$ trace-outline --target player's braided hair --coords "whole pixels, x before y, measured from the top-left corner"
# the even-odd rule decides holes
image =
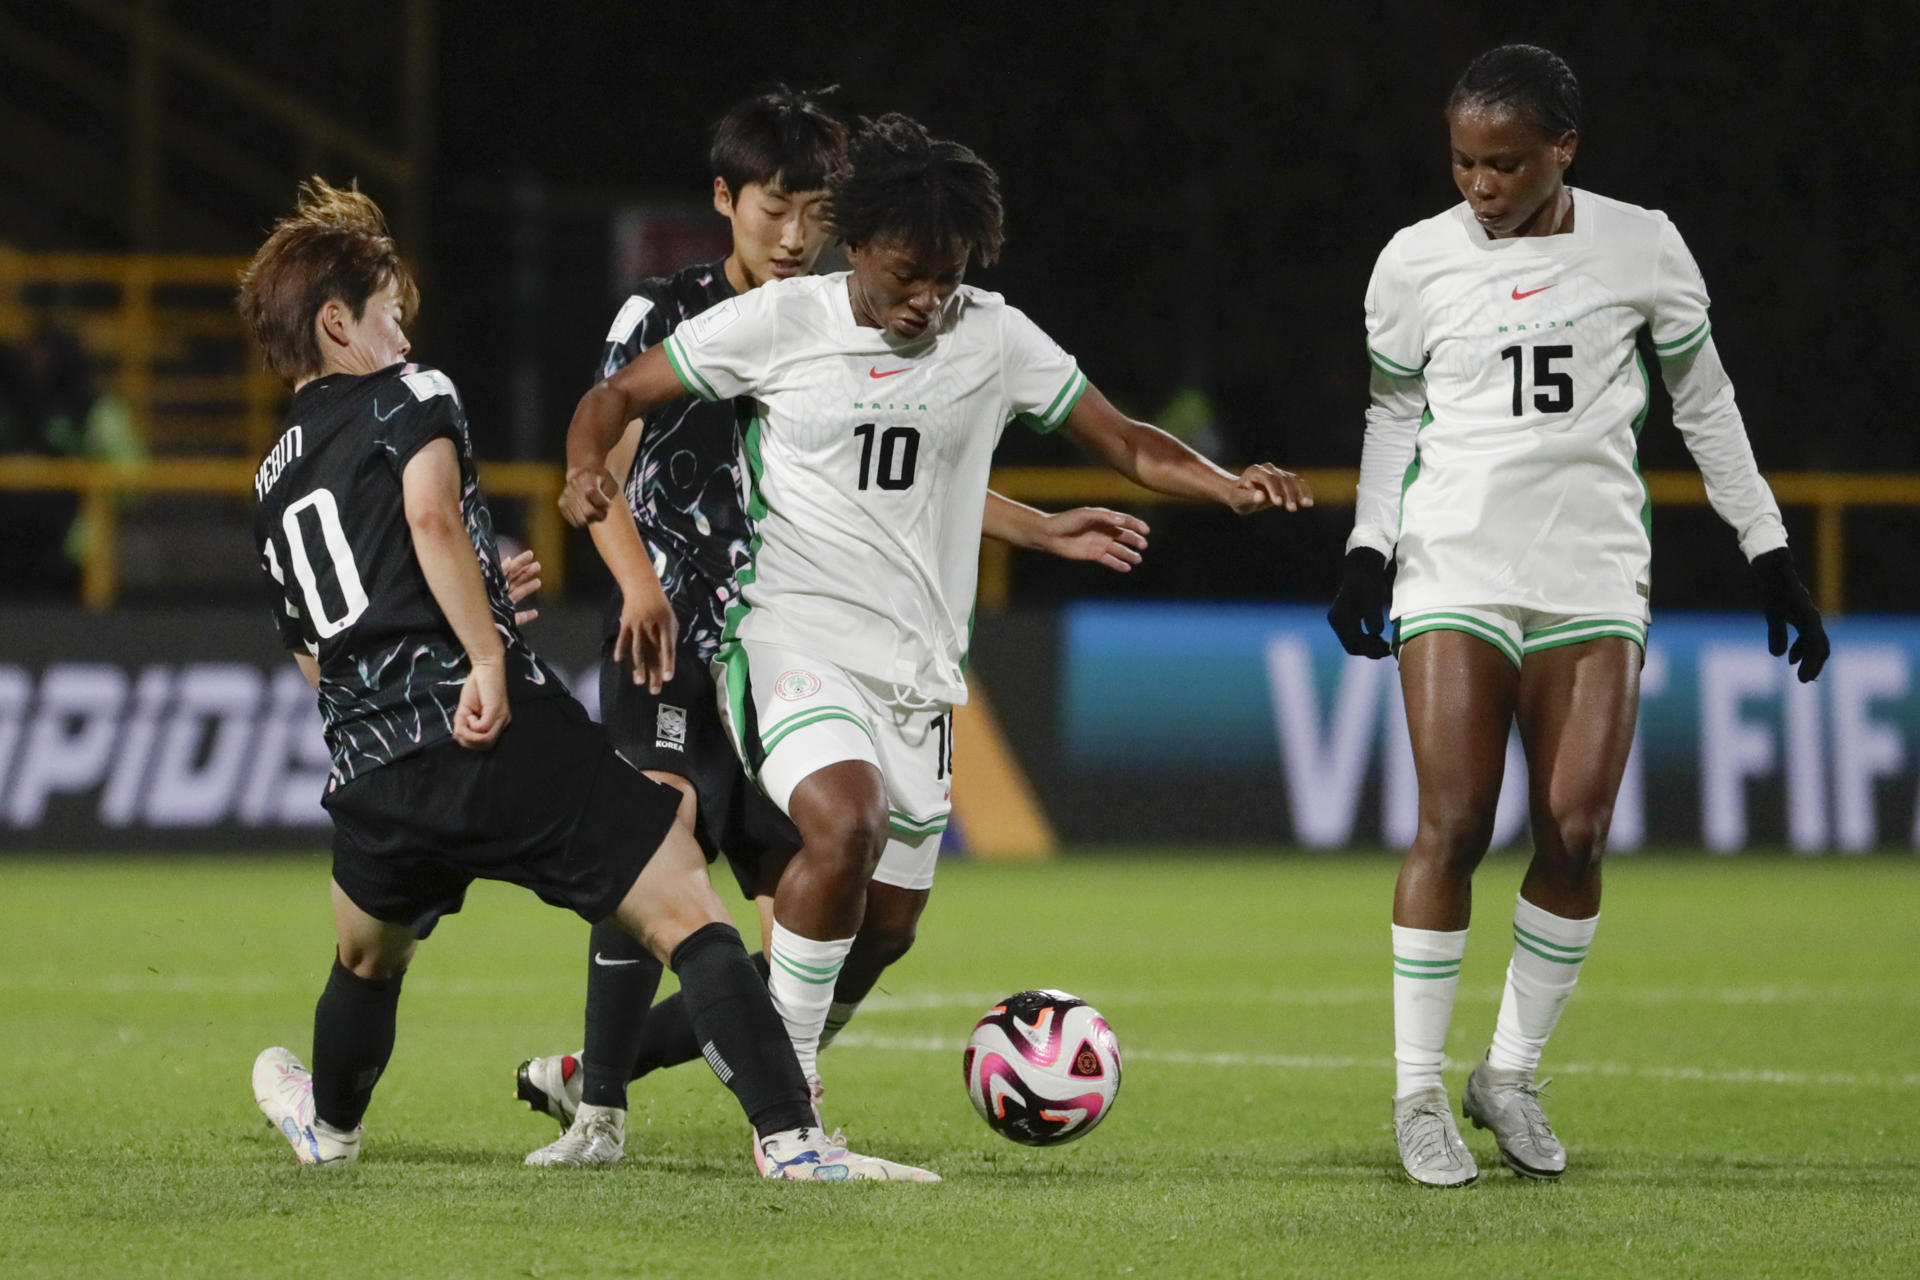
[[[1579,131],[1582,105],[1579,84],[1566,62],[1547,49],[1529,44],[1508,44],[1486,51],[1471,62],[1454,87],[1447,104],[1448,114],[1463,106],[1509,105],[1545,136],[1556,139]]]
[[[815,91],[795,91],[780,83],[771,91],[739,102],[716,124],[709,156],[712,172],[726,183],[729,192],[736,200],[747,185],[756,183],[793,193],[822,190],[846,159],[847,127],[819,100],[836,91],[837,85]]]
[[[864,119],[851,145],[848,165],[830,186],[829,225],[835,237],[854,247],[878,240],[898,241],[921,253],[936,256],[964,250],[980,265],[992,264],[1004,242],[1004,215],[996,172],[968,148],[954,141],[934,139],[917,120],[894,112],[873,120]]]
[[[322,371],[323,363],[313,321],[330,298],[345,303],[359,320],[370,297],[392,280],[398,284],[405,320],[418,306],[418,289],[390,234],[382,210],[354,184],[340,190],[316,175],[300,185],[295,213],[276,222],[268,238],[241,273],[237,305],[273,373],[290,383]]]

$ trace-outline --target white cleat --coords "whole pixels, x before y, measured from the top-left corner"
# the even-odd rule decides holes
[[[828,1181],[877,1180],[930,1183],[942,1180],[929,1170],[848,1151],[835,1135],[826,1135],[816,1128],[802,1128],[762,1137],[755,1144],[755,1161],[762,1178],[774,1179]]]
[[[533,1110],[547,1115],[559,1123],[563,1131],[570,1127],[582,1102],[584,1083],[583,1049],[580,1053],[531,1058],[521,1063],[517,1070],[515,1096]]]
[[[1501,1071],[1484,1059],[1471,1074],[1463,1094],[1462,1114],[1477,1127],[1493,1131],[1502,1160],[1521,1177],[1551,1181],[1565,1172],[1567,1153],[1544,1114],[1538,1098],[1547,1081],[1535,1084],[1529,1071]]]
[[[252,1068],[252,1083],[255,1101],[268,1122],[288,1140],[300,1165],[342,1166],[358,1160],[363,1125],[345,1133],[326,1124],[315,1117],[311,1074],[292,1052],[282,1046],[263,1049]]]
[[[1408,1180],[1418,1185],[1442,1188],[1469,1186],[1478,1178],[1478,1167],[1455,1126],[1444,1088],[1435,1086],[1393,1099],[1394,1125],[1403,1171]]]
[[[525,1163],[530,1166],[602,1166],[617,1163],[623,1158],[626,1111],[622,1109],[582,1103],[578,1108],[572,1124],[558,1140],[526,1156]]]

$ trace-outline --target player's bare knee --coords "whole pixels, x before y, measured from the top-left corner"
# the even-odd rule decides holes
[[[338,946],[337,953],[340,964],[359,978],[373,980],[385,980],[404,974],[410,963],[418,941],[410,941],[402,947],[390,947],[343,940]]]
[[[816,817],[803,831],[804,855],[838,879],[845,879],[863,886],[871,876],[884,850],[888,834],[887,816],[883,805],[847,806]]]
[[[1536,860],[1544,863],[1542,868],[1569,880],[1583,880],[1596,873],[1604,855],[1611,816],[1611,805],[1592,805],[1556,812],[1544,823],[1536,816]]]
[[[1443,808],[1421,813],[1414,853],[1450,872],[1470,873],[1484,856],[1491,842],[1494,822],[1492,806]]]

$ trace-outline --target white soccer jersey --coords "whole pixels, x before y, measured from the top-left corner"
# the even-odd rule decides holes
[[[1690,253],[1666,215],[1576,190],[1572,233],[1490,240],[1464,203],[1399,232],[1379,257],[1366,300],[1367,344],[1376,373],[1359,512],[1350,546],[1368,545],[1399,557],[1393,616],[1450,605],[1508,605],[1561,614],[1647,618],[1650,503],[1635,460],[1648,401],[1648,374],[1635,348],[1635,333],[1647,324],[1674,394],[1676,420],[1701,466],[1715,507],[1738,531],[1749,556],[1786,542],[1777,508],[1756,468],[1711,341],[1706,289]],[[1396,421],[1409,428],[1410,450],[1394,440]]]
[[[1026,317],[997,295],[961,285],[925,334],[911,341],[856,323],[844,273],[772,282],[686,321],[662,345],[688,390],[706,399],[751,398],[754,416],[745,436],[755,534],[751,563],[737,574],[742,598],[730,608],[724,638],[745,638],[819,655],[849,670],[900,686],[907,695],[949,704],[966,701],[963,665],[969,636],[991,455],[1007,422],[1017,417],[1042,432],[1060,426],[1087,386],[1074,361]]]

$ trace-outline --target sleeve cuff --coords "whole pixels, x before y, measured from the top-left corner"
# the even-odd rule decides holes
[[[1375,530],[1356,527],[1348,538],[1344,551],[1349,552],[1361,548],[1369,548],[1378,552],[1389,561],[1393,560],[1395,549],[1394,539],[1387,538]]]
[[[1391,378],[1408,379],[1421,377],[1421,368],[1402,364],[1375,350],[1369,343],[1367,349],[1369,360],[1378,371]]]
[[[689,394],[706,401],[716,401],[722,398],[688,361],[677,333],[668,336],[661,345],[676,376]]]
[[[1084,394],[1089,384],[1083,373],[1076,366],[1069,378],[1046,409],[1040,413],[1019,415],[1020,420],[1031,429],[1042,434],[1049,433],[1059,428],[1065,421]]]
[[[1750,562],[1759,556],[1787,546],[1788,540],[1783,522],[1775,515],[1759,521],[1741,537],[1740,544],[1742,552]]]

